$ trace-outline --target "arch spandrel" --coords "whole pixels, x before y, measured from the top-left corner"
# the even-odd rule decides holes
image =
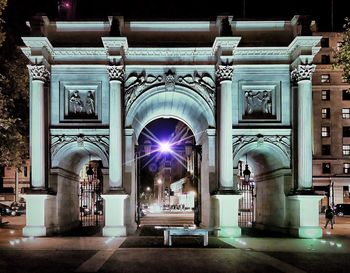
[[[206,101],[197,93],[186,87],[176,85],[174,91],[165,90],[164,86],[160,86],[152,88],[139,95],[131,105],[126,115],[125,126],[134,128],[136,137],[137,138],[145,126],[150,122],[158,118],[173,118],[178,119],[185,123],[193,132],[197,141],[199,140],[202,133],[209,128],[215,127],[215,118],[212,110]]]

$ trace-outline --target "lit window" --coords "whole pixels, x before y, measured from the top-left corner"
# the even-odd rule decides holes
[[[338,49],[339,51],[342,46],[342,42],[337,42],[336,50],[338,51]]]
[[[325,174],[330,174],[331,172],[331,164],[329,163],[323,163],[322,166],[322,173]]]
[[[324,83],[330,83],[330,74],[322,74],[321,77],[321,82]]]
[[[330,100],[330,90],[322,90],[322,94],[321,99],[324,100]]]
[[[350,100],[350,90],[343,90],[342,93],[342,99],[345,100]]]
[[[350,163],[344,163],[343,166],[343,170],[344,174],[349,174],[350,172]]]
[[[321,109],[322,113],[322,119],[330,119],[330,108],[323,108]]]
[[[343,108],[342,111],[342,118],[345,119],[349,119],[350,117],[350,108]]]
[[[330,127],[326,126],[323,126],[321,129],[321,133],[322,137],[329,137],[330,135]]]
[[[343,144],[343,155],[350,155],[350,145],[345,144],[344,146]]]

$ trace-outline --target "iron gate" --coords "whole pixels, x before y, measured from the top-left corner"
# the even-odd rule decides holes
[[[239,201],[239,226],[242,227],[253,227],[255,222],[255,192],[254,183],[246,183],[242,180],[241,180],[238,185],[239,190],[242,195],[242,197]]]
[[[85,227],[92,226],[100,226],[104,219],[103,200],[101,196],[102,190],[102,184],[99,179],[94,178],[92,181],[84,180],[80,182],[79,198],[80,208],[80,220],[81,226]]]

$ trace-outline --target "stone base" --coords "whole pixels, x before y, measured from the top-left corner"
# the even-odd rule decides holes
[[[322,228],[320,227],[299,227],[301,228],[293,229],[290,232],[291,234],[300,238],[308,238],[306,239],[315,238],[322,238]]]
[[[287,197],[288,204],[287,208],[287,212],[288,226],[291,234],[300,238],[322,238],[322,229],[320,228],[319,217],[319,201],[324,197],[317,195],[291,195]]]
[[[213,196],[212,196],[214,203],[213,207],[215,216],[214,223],[215,227],[219,229],[216,233],[218,237],[241,237],[241,229],[238,225],[238,203],[240,198],[242,198],[242,195],[232,194],[228,194],[222,195],[218,194]]]
[[[34,236],[35,237],[42,236],[46,236],[48,235],[47,228],[44,226],[25,226],[22,230],[22,232],[23,236],[28,237]]]
[[[221,226],[219,231],[217,232],[217,236],[220,237],[231,237],[229,238],[236,237],[241,237],[241,228],[239,227],[223,227]]]
[[[105,201],[105,226],[103,229],[103,236],[126,236],[126,228],[124,219],[125,205],[125,199],[128,198],[128,195],[122,194],[103,194],[102,197]]]
[[[125,237],[127,235],[126,228],[125,226],[111,226],[107,227],[104,227],[102,232],[104,237]]]

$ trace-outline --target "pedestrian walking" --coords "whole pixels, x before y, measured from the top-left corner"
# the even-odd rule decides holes
[[[333,211],[329,205],[325,212],[326,223],[325,224],[324,228],[327,228],[329,222],[331,225],[331,229],[333,229],[333,219],[334,215]]]

